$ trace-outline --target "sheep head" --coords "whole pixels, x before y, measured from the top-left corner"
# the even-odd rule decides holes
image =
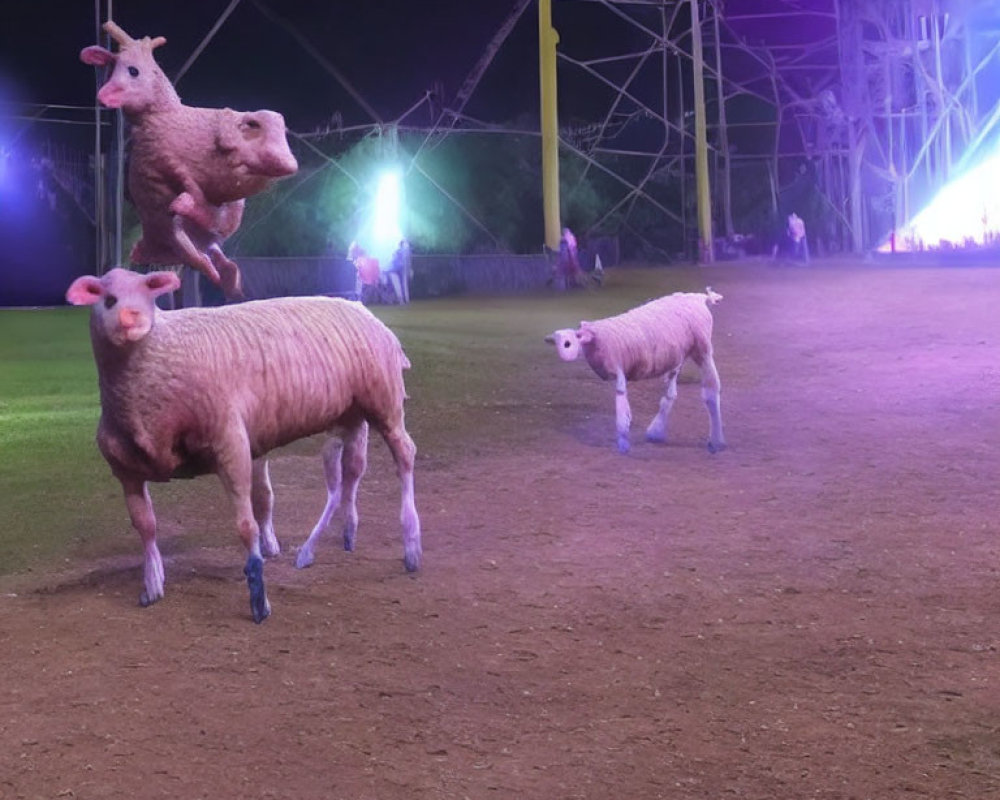
[[[545,337],[545,341],[556,345],[558,356],[565,361],[573,361],[579,356],[583,344],[593,341],[594,333],[587,322],[582,322],[579,329],[560,329]]]
[[[181,282],[175,272],[165,271],[142,274],[115,267],[100,278],[88,275],[77,278],[66,291],[66,300],[73,305],[93,305],[92,320],[92,332],[118,347],[141,341],[153,328],[156,312],[155,298],[160,295],[178,289]]]
[[[167,42],[164,37],[134,39],[113,22],[109,21],[103,25],[104,30],[119,44],[118,52],[114,53],[100,46],[88,46],[80,52],[80,61],[97,66],[114,66],[111,75],[99,91],[97,97],[102,104],[110,108],[120,108],[132,118],[154,110],[162,110],[180,104],[180,100],[173,86],[154,59],[153,50]]]
[[[238,173],[256,177],[277,178],[293,174],[298,170],[298,164],[288,145],[284,117],[278,112],[267,110],[240,112],[225,109],[219,111],[219,128],[216,144],[220,152],[224,153]]]

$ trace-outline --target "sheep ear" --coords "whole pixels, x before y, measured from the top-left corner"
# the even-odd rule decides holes
[[[588,322],[584,321],[580,324],[580,328],[576,333],[577,337],[580,342],[585,344],[593,341],[594,334]]]
[[[555,344],[555,336],[554,334],[550,334],[546,336],[545,335],[544,341],[551,344]]]
[[[115,55],[103,47],[93,45],[82,49],[80,53],[80,60],[84,63],[96,66],[104,66],[114,63],[116,59]]]
[[[76,278],[67,290],[65,297],[68,302],[73,305],[91,305],[97,303],[105,292],[99,279],[93,276],[88,275]]]
[[[170,291],[174,291],[180,287],[180,280],[176,273],[169,271],[158,271],[147,275],[144,282],[151,295],[155,297]]]

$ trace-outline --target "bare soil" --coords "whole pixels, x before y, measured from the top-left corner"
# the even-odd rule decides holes
[[[122,513],[122,554],[0,580],[0,798],[256,798],[384,800],[515,798],[784,798],[795,799],[987,798],[1000,796],[1000,502],[1000,270],[970,267],[899,268],[821,263],[809,268],[753,264],[643,274],[634,279],[687,289],[709,282],[726,297],[714,312],[728,450],[711,456],[704,447],[708,424],[693,372],[681,385],[668,445],[646,444],[641,434],[657,406],[658,381],[634,385],[632,453],[615,451],[612,390],[581,364],[563,364],[539,341],[536,359],[480,333],[474,318],[456,316],[455,340],[434,354],[433,301],[389,312],[414,356],[407,420],[418,445],[417,499],[424,527],[424,567],[411,576],[402,567],[397,484],[385,446],[373,437],[356,553],[343,552],[332,534],[310,570],[295,570],[294,555],[323,503],[316,442],[289,448],[272,459],[284,553],[265,567],[274,615],[259,627],[250,622],[240,549],[214,479],[155,489],[167,572],[167,598],[149,609],[138,608],[141,550]],[[459,344],[484,336],[498,359],[480,370]],[[529,303],[558,317],[562,299],[497,299],[495,313]],[[422,382],[436,370],[454,374],[452,389],[434,396]],[[613,306],[620,273],[593,301]]]

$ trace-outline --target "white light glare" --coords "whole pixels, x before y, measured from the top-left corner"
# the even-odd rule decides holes
[[[373,240],[372,245],[373,251],[382,254],[393,253],[403,236],[400,221],[402,209],[402,194],[401,175],[396,171],[389,171],[380,176],[377,186],[374,204],[374,214],[372,226]]]
[[[1000,152],[988,158],[943,188],[928,206],[895,234],[895,250],[904,252],[930,249],[964,247],[970,245],[983,246],[996,243],[1000,232],[1000,194],[996,191],[1000,181]],[[878,252],[891,252],[892,241],[881,244]]]

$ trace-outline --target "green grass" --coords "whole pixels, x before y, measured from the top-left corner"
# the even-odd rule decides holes
[[[0,518],[4,523],[0,536],[0,573],[19,572],[38,562],[49,561],[67,553],[79,536],[79,522],[94,504],[95,476],[106,475],[111,489],[110,475],[93,442],[99,411],[96,374],[90,350],[87,311],[79,309],[0,310]]]
[[[449,298],[417,302],[409,307],[376,307],[374,312],[397,332],[414,366],[406,375],[408,394],[407,420],[422,457],[445,469],[452,459],[530,441],[540,426],[552,425],[560,403],[579,401],[567,394],[566,371],[556,368],[542,338],[556,328],[575,326],[580,320],[614,314],[646,299],[675,290],[702,290],[705,278],[695,270],[642,270],[613,271],[603,290],[558,294],[547,292],[528,296]],[[0,310],[0,548],[0,575],[47,567],[52,564],[121,554],[138,555],[140,545],[129,525],[120,489],[96,448],[94,437],[100,411],[95,369],[90,348],[87,309],[61,308],[44,310]],[[213,527],[228,524],[228,508],[216,479],[202,479],[154,486],[153,493],[161,523],[179,503],[187,507],[184,546],[223,541]],[[290,446],[302,452],[318,451],[320,443],[309,440]],[[602,392],[598,381],[585,381],[585,391]]]

